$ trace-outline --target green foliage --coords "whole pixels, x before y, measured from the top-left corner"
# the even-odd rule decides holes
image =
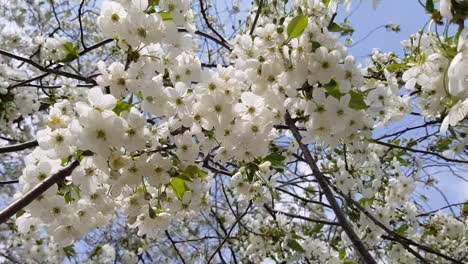
[[[284,169],[285,164],[284,162],[286,159],[287,158],[280,153],[278,152],[274,152],[264,157],[263,159],[264,163],[265,161],[269,161],[271,164],[271,168],[273,168],[279,171],[283,171]]]
[[[366,95],[364,92],[351,90],[349,93],[351,97],[350,101],[348,106],[353,109],[356,110],[360,110],[367,109],[368,107],[365,102],[364,99]],[[341,93],[339,89],[339,85],[335,80],[331,80],[328,84],[323,85],[323,86],[329,95],[334,97],[338,99],[339,99],[346,94]]]
[[[365,102],[364,100],[365,96],[365,93],[360,91],[355,91],[351,90],[349,93],[351,97],[349,104],[349,107],[356,110],[360,110],[367,109],[368,107]]]
[[[406,232],[409,228],[410,227],[409,225],[405,223],[406,224],[402,224],[396,231],[397,234],[401,236],[405,236]]]
[[[172,17],[170,13],[168,12],[159,12],[158,14],[160,15],[163,21],[173,20],[172,19]]]
[[[287,34],[289,39],[291,39],[299,37],[304,31],[308,24],[308,20],[307,16],[303,15],[299,15],[299,16],[294,17],[289,23],[287,27]]]
[[[71,245],[64,247],[63,250],[65,254],[65,256],[69,259],[75,256],[76,254],[76,252],[73,245]]]
[[[114,108],[113,107],[113,112],[114,112],[118,115],[125,111],[129,111],[131,109],[131,105],[128,103],[122,100],[119,100]]]
[[[287,242],[287,246],[297,252],[301,253],[305,253],[305,251],[303,247],[297,242],[297,240],[292,239],[288,239]]]
[[[172,179],[171,177],[170,184],[171,188],[173,189],[178,199],[181,200],[186,190],[186,188],[185,181],[181,178],[177,177],[173,177]]]
[[[344,247],[340,249],[339,252],[339,259],[341,260],[345,259],[346,255],[346,250]]]
[[[89,256],[90,260],[91,259],[96,256],[100,255],[102,251],[102,246],[98,245],[91,251],[91,252]]]
[[[354,34],[354,29],[348,25],[344,24],[340,25],[334,22],[328,27],[328,30],[331,32],[338,32],[342,34],[343,35],[351,35],[353,32]]]
[[[61,62],[66,63],[68,63],[78,58],[79,56],[79,54],[78,47],[74,46],[72,42],[67,42],[63,44],[63,47],[65,51],[65,56],[61,61]]]

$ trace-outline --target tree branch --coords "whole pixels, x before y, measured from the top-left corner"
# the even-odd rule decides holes
[[[37,140],[34,140],[30,141],[13,145],[4,146],[0,147],[0,154],[5,153],[19,151],[24,150],[29,148],[33,148],[38,146],[38,144]]]
[[[264,1],[265,0],[260,0],[256,14],[256,15],[253,22],[251,29],[249,33],[251,35],[253,35],[257,23],[263,7]]]
[[[172,238],[167,230],[165,230],[165,233],[168,238],[170,241],[174,249],[180,258],[183,264],[185,264],[186,263],[183,257],[175,244],[174,240]]]
[[[4,223],[11,217],[24,208],[36,199],[42,194],[55,184],[65,179],[65,177],[69,176],[72,172],[80,163],[78,160],[75,160],[67,166],[61,170],[52,175],[37,185],[32,189],[0,212],[0,224]]]
[[[302,137],[299,131],[289,113],[287,112],[285,116],[285,121],[291,131],[305,158],[306,162],[309,166],[317,180],[318,183],[326,197],[336,216],[340,225],[351,241],[354,247],[359,253],[365,263],[370,264],[377,264],[374,258],[366,248],[364,244],[357,235],[348,221],[345,215],[342,211],[335,198],[333,193],[328,184],[327,180],[318,167],[307,146],[302,143]]]
[[[222,35],[216,30],[214,28],[209,21],[206,11],[207,11],[207,8],[204,7],[203,0],[199,0],[200,5],[200,9],[204,20],[206,24],[211,31],[216,34],[219,39],[220,40],[216,42],[218,43],[229,50],[231,50],[231,48],[228,43]]]
[[[422,150],[415,149],[392,144],[377,140],[372,140],[374,143],[389,147],[390,148],[395,148],[408,151],[410,152],[426,154],[427,155],[431,155],[437,157],[446,161],[449,162],[465,163],[468,164],[468,161],[464,160],[454,159],[448,158],[438,153]]]

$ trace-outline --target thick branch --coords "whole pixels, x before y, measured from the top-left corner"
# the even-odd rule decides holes
[[[65,179],[65,177],[69,176],[75,168],[79,165],[79,161],[75,160],[67,166],[61,170],[46,179],[42,182],[37,185],[32,189],[20,198],[11,204],[0,212],[0,224],[4,223],[11,217],[24,208],[36,199],[51,187],[55,184]]]
[[[317,180],[318,183],[326,197],[336,216],[340,225],[351,241],[354,247],[359,253],[365,263],[370,264],[377,264],[373,257],[366,248],[364,244],[357,235],[354,231],[340,207],[336,200],[332,191],[329,186],[325,177],[322,173],[318,167],[307,146],[302,143],[302,137],[299,131],[289,113],[286,113],[285,117],[285,121],[288,126],[289,127],[305,158],[306,162],[309,166]]]

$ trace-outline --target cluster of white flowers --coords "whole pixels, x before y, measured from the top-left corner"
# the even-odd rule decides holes
[[[39,146],[26,158],[26,166],[20,179],[20,196],[66,166],[79,163],[69,177],[51,188],[27,207],[17,219],[18,231],[33,242],[44,228],[51,237],[50,248],[71,245],[93,229],[107,225],[117,214],[125,216],[129,227],[137,229],[138,236],[156,240],[173,223],[194,217],[211,203],[210,194],[214,173],[232,176],[227,187],[239,204],[261,207],[287,195],[279,194],[278,173],[298,148],[289,141],[288,158],[272,150],[279,139],[292,136],[285,129],[285,115],[290,114],[301,131],[304,143],[313,144],[328,156],[317,164],[340,191],[363,204],[373,216],[390,229],[396,228],[416,241],[423,241],[429,237],[422,234],[416,216],[418,210],[411,201],[418,178],[417,171],[408,176],[404,172],[404,160],[392,150],[369,142],[374,128],[400,119],[412,111],[413,94],[418,94],[417,103],[423,117],[443,118],[442,131],[457,126],[467,135],[466,116],[468,109],[468,82],[466,70],[468,57],[468,30],[462,30],[457,44],[430,34],[418,34],[402,44],[413,55],[399,62],[394,54],[374,50],[367,70],[360,67],[336,34],[328,30],[331,19],[327,6],[321,1],[294,1],[290,13],[281,18],[251,14],[256,29],[236,36],[229,44],[232,48],[227,65],[209,69],[202,66],[197,43],[192,35],[196,31],[190,0],[167,1],[125,0],[103,3],[97,22],[104,36],[115,39],[125,59],[99,61],[95,88],[79,88],[77,80],[59,79],[61,87],[37,136]],[[246,261],[259,262],[269,257],[292,262],[304,257],[323,263],[342,263],[351,243],[344,233],[337,246],[330,247],[316,234],[301,236],[301,232],[310,234],[312,227],[295,230],[296,222],[267,208],[245,218],[253,230],[248,236],[249,246],[240,250]],[[377,250],[385,231],[365,214],[357,214],[349,219],[366,246]],[[48,61],[63,62],[77,55],[77,49],[66,38],[56,37],[35,39],[44,49]],[[466,223],[449,216],[436,216],[429,224],[447,224],[433,239],[446,239],[447,243],[466,238]],[[25,116],[39,109],[39,96],[26,89],[13,95],[18,114]],[[278,205],[286,205],[288,212],[303,215],[303,207],[313,216],[326,219],[328,210],[316,205],[287,205],[287,199],[279,199]],[[391,261],[414,261],[413,256],[399,253],[403,248],[394,245],[388,254]],[[107,244],[96,258],[104,263],[112,262],[116,251]],[[0,99],[13,93],[6,89],[10,84],[0,70]],[[297,19],[306,24],[300,34],[291,33],[289,27]],[[468,142],[467,137],[456,145],[462,150]],[[412,94],[401,94],[402,85]],[[137,257],[132,253],[129,262]]]

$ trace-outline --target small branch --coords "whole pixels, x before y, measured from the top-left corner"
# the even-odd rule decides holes
[[[394,231],[389,228],[378,220],[370,213],[363,207],[357,202],[353,199],[336,188],[335,187],[335,191],[343,197],[348,203],[352,205],[360,211],[371,220],[375,224],[384,230],[388,235],[381,236],[385,239],[395,241],[401,244],[408,249],[410,245],[443,258],[452,262],[453,263],[461,264],[463,263],[451,257],[441,253],[430,247],[416,242],[412,240],[398,234]],[[414,252],[409,251],[412,253]]]
[[[227,233],[225,238],[223,240],[218,246],[215,251],[211,256],[207,262],[209,264],[220,250],[229,238],[234,229],[237,224],[248,212],[249,211],[252,204],[252,202],[250,201],[248,206],[243,214],[239,216],[230,228]]]
[[[19,151],[24,150],[29,148],[33,148],[38,146],[38,144],[37,140],[33,140],[33,141],[26,142],[13,145],[6,146],[0,147],[0,154],[5,153]]]
[[[389,147],[390,148],[395,148],[412,152],[417,153],[421,153],[423,154],[435,156],[448,162],[451,162],[464,163],[468,164],[468,161],[464,160],[453,159],[445,157],[442,155],[438,153],[427,151],[410,148],[392,144],[377,140],[372,140],[374,143]]]
[[[228,44],[227,42],[223,42],[223,41],[216,38],[204,32],[198,30],[194,32],[196,33],[195,34],[206,38],[211,40],[225,48],[230,51],[232,51],[232,49]],[[178,32],[188,32],[186,29],[182,28],[178,28]]]
[[[293,214],[286,212],[275,210],[270,208],[268,205],[264,204],[264,207],[271,213],[278,214],[282,214],[289,217],[303,220],[314,223],[326,225],[339,226],[340,224],[336,222],[332,222],[324,220],[318,219],[314,219],[312,218],[299,215]]]
[[[80,28],[80,35],[81,43],[84,49],[86,49],[87,48],[84,41],[84,36],[82,20],[82,9],[84,5],[85,1],[86,0],[82,0],[79,7],[78,12],[78,17]]]
[[[256,14],[249,34],[252,35],[253,35],[255,29],[259,18],[263,7],[264,1],[265,0],[260,0]]]
[[[9,89],[12,89],[20,86],[24,86],[24,85],[32,82],[46,77],[52,73],[54,72],[47,72],[45,73],[40,75],[24,81],[20,82],[9,87]],[[80,56],[84,55],[89,52],[91,51],[107,44],[114,41],[113,39],[107,39],[105,40],[100,42],[92,46],[85,49],[78,54]],[[53,69],[47,69],[50,70],[55,71],[63,67],[65,65],[58,65]],[[86,79],[92,80],[92,83],[96,83],[91,79],[94,78],[90,76]],[[41,66],[43,65],[37,64]]]
[[[431,215],[440,211],[441,210],[457,206],[463,205],[467,205],[468,203],[468,202],[460,202],[462,203],[457,203],[448,205],[440,208],[439,209],[424,213],[416,215],[416,217],[423,217]]]
[[[11,180],[7,181],[4,181],[0,182],[0,185],[4,185],[15,184],[19,183],[19,180]]]
[[[217,43],[223,42],[222,43],[221,45],[228,48],[230,51],[231,49],[228,44],[228,40],[227,42],[224,37],[216,30],[214,28],[209,21],[206,11],[207,11],[207,8],[204,7],[203,0],[199,0],[200,5],[200,9],[204,20],[206,24],[211,31],[216,34],[219,39],[220,42]]]
[[[49,74],[54,74],[59,75],[70,78],[86,82],[87,83],[95,83],[95,81],[86,77],[79,75],[63,71],[60,71],[58,67],[52,68],[54,69],[47,68],[36,62],[31,59],[26,58],[16,55],[4,50],[0,49],[0,54],[1,54],[7,57],[24,62],[40,70]]]
[[[170,241],[174,249],[180,258],[183,264],[185,264],[186,263],[183,257],[177,247],[174,241],[167,230],[166,229],[165,233],[168,238]]]

